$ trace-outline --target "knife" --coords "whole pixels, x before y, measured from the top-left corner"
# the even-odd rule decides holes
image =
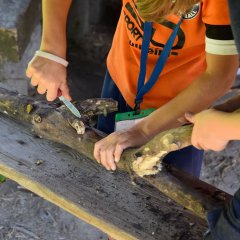
[[[60,99],[65,105],[76,117],[81,118],[81,115],[78,109],[68,100],[63,96],[63,95],[59,97],[59,101]]]

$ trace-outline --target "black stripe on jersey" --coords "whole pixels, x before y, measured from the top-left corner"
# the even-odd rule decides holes
[[[234,40],[232,30],[230,25],[213,25],[205,24],[206,28],[206,36],[211,39],[220,40]]]

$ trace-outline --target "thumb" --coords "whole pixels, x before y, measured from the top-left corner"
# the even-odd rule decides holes
[[[193,114],[189,112],[187,112],[186,114],[185,112],[185,117],[189,122],[194,123],[195,123],[195,119],[194,114]]]

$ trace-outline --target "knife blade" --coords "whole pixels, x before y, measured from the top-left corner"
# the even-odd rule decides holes
[[[65,105],[76,117],[81,118],[81,115],[78,109],[68,100],[63,96],[63,95],[59,97],[59,101],[60,99]]]

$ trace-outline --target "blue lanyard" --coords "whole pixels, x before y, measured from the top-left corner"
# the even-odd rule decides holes
[[[146,66],[150,42],[152,35],[152,22],[145,22],[144,25],[144,33],[142,47],[140,63],[140,70],[138,79],[138,83],[137,94],[135,100],[135,106],[134,110],[138,113],[140,109],[140,104],[141,104],[143,100],[143,96],[153,87],[162,71],[165,65],[171,50],[178,31],[180,27],[182,20],[182,18],[181,18],[175,28],[164,47],[152,72],[148,81],[144,84],[145,79],[146,75]]]

